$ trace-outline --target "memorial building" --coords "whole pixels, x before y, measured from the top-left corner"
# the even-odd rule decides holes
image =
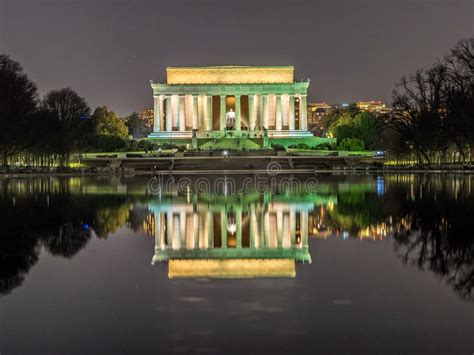
[[[151,83],[154,101],[154,121],[153,132],[149,135],[149,139],[176,144],[189,144],[193,138],[199,147],[208,142],[226,139],[249,140],[262,147],[276,142],[285,146],[301,142],[312,144],[326,140],[323,138],[315,137],[308,131],[307,118],[307,93],[309,81],[294,82],[294,68],[290,66],[257,67],[247,66],[217,66],[215,67],[167,67],[167,83]]]
[[[253,277],[295,277],[295,266],[296,262],[311,263],[308,239],[308,216],[314,209],[315,201],[321,202],[321,196],[301,196],[294,201],[289,200],[284,196],[267,193],[262,195],[252,194],[241,197],[233,195],[203,194],[194,194],[187,196],[179,196],[168,197],[164,195],[160,200],[149,202],[148,209],[152,216],[155,245],[152,264],[165,262],[169,264],[169,277],[207,277],[230,278]]]

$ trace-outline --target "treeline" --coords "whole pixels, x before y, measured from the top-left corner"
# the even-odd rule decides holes
[[[153,148],[152,144],[145,140],[135,141],[131,133],[137,138],[145,137],[150,132],[150,126],[135,113],[123,120],[105,106],[97,107],[93,112],[85,99],[70,88],[64,88],[48,92],[43,99],[39,99],[37,87],[24,72],[20,64],[6,55],[0,55],[0,153],[3,166],[16,164],[44,166],[65,165],[69,163],[73,154],[84,151],[148,150]]]
[[[357,108],[356,104],[352,104],[345,108],[336,109],[330,112],[325,119],[323,128],[327,135],[337,138],[338,143],[337,148],[343,150],[372,150],[376,148],[376,142],[378,134],[380,130],[380,122],[377,118],[374,113],[368,112],[362,112]]]
[[[358,148],[384,150],[390,160],[402,164],[436,164],[473,162],[474,154],[474,38],[461,41],[430,68],[426,70],[419,70],[398,82],[392,96],[392,110],[388,113],[376,115],[372,113],[359,111],[355,104],[330,112],[316,129],[321,134],[326,134],[337,138],[339,148],[345,149],[353,147]]]
[[[34,198],[24,195],[9,194],[7,186],[1,186],[11,183],[7,178],[0,185],[0,198],[3,202],[0,206],[0,212],[3,218],[2,234],[0,238],[0,259],[2,263],[0,270],[0,296],[10,293],[14,289],[22,284],[31,268],[38,262],[40,253],[43,247],[50,254],[56,257],[71,258],[78,254],[94,237],[106,239],[119,228],[125,225],[135,231],[141,231],[148,212],[147,207],[139,202],[147,199],[140,197],[104,195],[93,196],[83,195],[72,196],[66,180],[54,181],[53,183],[61,185],[60,192],[45,193],[37,190]],[[28,215],[28,224],[23,220]]]
[[[409,154],[417,163],[447,163],[472,161],[474,152],[474,37],[461,41],[442,58],[434,63],[432,67],[426,70],[419,70],[407,77],[402,77],[393,92],[392,101],[392,111],[385,119],[386,132],[384,133],[387,146],[395,157],[403,157]]]

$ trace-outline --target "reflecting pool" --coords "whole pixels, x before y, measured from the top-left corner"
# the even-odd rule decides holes
[[[474,176],[434,174],[368,175],[320,174],[314,177],[285,177],[223,176],[199,178],[131,177],[18,178],[0,180],[0,354],[132,354],[148,352],[165,353],[320,353],[473,354],[474,305],[472,291],[474,280]]]

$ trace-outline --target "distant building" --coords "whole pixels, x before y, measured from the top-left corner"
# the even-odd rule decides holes
[[[308,123],[310,123],[310,121],[315,121],[313,120],[319,121],[318,118],[324,116],[329,112],[334,109],[334,106],[328,104],[324,102],[320,103],[309,103],[307,108],[308,112]]]
[[[337,107],[333,105],[328,104],[324,102],[319,103],[310,103],[307,105],[308,119],[308,124],[312,132],[318,136],[324,136],[326,132],[325,131],[323,123],[323,120],[326,115]]]
[[[356,102],[356,106],[360,111],[369,112],[379,115],[380,114],[388,113],[390,111],[382,101],[373,100],[371,101],[360,101]]]

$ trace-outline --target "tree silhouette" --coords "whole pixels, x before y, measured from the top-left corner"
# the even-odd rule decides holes
[[[414,265],[422,270],[427,269],[434,273],[451,286],[463,299],[472,300],[472,289],[474,285],[474,241],[472,237],[474,233],[474,220],[466,215],[466,211],[474,210],[474,199],[467,193],[463,194],[462,187],[455,201],[450,191],[450,180],[443,180],[438,185],[433,176],[419,182],[419,187],[426,191],[435,188],[436,194],[425,194],[423,198],[409,204],[409,211],[406,216],[406,220],[410,221],[410,227],[395,234],[395,247],[399,256],[404,263]]]
[[[23,282],[31,267],[38,261],[39,251],[39,241],[36,235],[27,230],[20,231],[4,230],[7,234],[0,237],[0,294],[8,294],[15,288],[20,286]]]
[[[392,110],[391,114],[386,117],[386,123],[405,138],[407,144],[413,147],[417,153],[421,156],[423,161],[430,163],[435,159],[442,161],[450,160],[448,154],[451,149],[456,149],[463,161],[466,156],[466,151],[474,149],[473,119],[474,111],[474,39],[470,39],[461,41],[444,57],[427,70],[420,70],[407,77],[402,77],[393,93]]]
[[[62,164],[68,161],[70,154],[77,151],[86,146],[86,142],[91,133],[91,125],[89,117],[90,113],[90,109],[86,101],[70,88],[66,88],[58,90],[53,90],[46,94],[41,103],[41,115],[43,119],[44,125],[49,131],[48,138],[54,137],[53,144],[51,148],[60,156]]]
[[[19,63],[11,59],[6,55],[0,54],[0,152],[2,155],[2,163],[5,167],[8,162],[8,158],[23,151],[30,146],[32,132],[31,127],[31,123],[36,113],[38,97],[37,96],[37,89],[34,83],[30,81],[27,75],[23,73],[23,69]]]
[[[152,128],[147,125],[147,121],[145,119],[141,118],[139,114],[135,112],[134,112],[126,118],[126,124],[128,128],[129,133],[136,139],[146,138],[148,134],[152,132]]]

